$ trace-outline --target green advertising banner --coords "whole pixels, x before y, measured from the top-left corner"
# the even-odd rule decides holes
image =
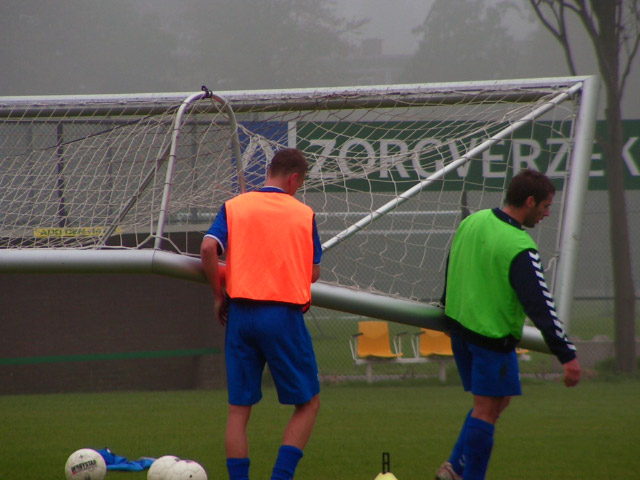
[[[481,129],[474,135],[461,135],[462,123],[426,122],[419,124],[415,122],[312,122],[295,123],[297,147],[312,153],[318,160],[313,163],[309,172],[309,179],[322,177],[329,180],[336,176],[336,172],[346,176],[346,188],[358,189],[391,190],[397,182],[415,182],[426,178],[447,164],[459,158],[507,124]],[[566,174],[567,160],[571,147],[568,134],[572,123],[540,122],[520,128],[508,139],[495,144],[478,156],[477,161],[469,162],[448,174],[444,181],[430,187],[436,190],[455,190],[465,188],[501,188],[514,172],[527,167],[542,171],[560,184]],[[623,160],[625,165],[625,189],[640,189],[640,120],[626,120],[624,124]],[[606,169],[601,147],[596,140],[594,144],[590,170],[589,190],[606,190]],[[604,136],[606,124],[602,121],[597,124],[597,133]],[[400,155],[403,161],[391,164],[389,157]]]
[[[624,180],[625,190],[640,190],[640,120],[623,120],[623,141],[622,158],[624,165],[624,169],[625,179]],[[606,166],[601,147],[597,140],[594,143],[590,173],[589,190],[607,190],[606,173]],[[598,121],[596,125],[596,135],[602,138],[606,137],[606,121]]]

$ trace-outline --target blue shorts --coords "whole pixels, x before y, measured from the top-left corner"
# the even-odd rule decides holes
[[[261,383],[265,364],[268,364],[278,395],[280,403],[294,405],[306,403],[319,393],[318,369],[311,339],[300,308],[282,304],[270,304],[232,301],[230,305],[225,340],[225,353],[229,403],[233,405],[253,405],[262,398]]]
[[[501,397],[521,395],[521,388],[517,355],[515,350],[507,353],[490,350],[465,341],[456,335],[451,335],[452,348],[457,366],[465,391],[470,391],[475,395]]]

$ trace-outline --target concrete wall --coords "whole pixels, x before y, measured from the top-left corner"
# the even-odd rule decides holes
[[[213,298],[208,285],[149,275],[17,275],[3,275],[0,282],[0,394],[130,390],[221,388],[225,386],[224,354],[224,330],[213,317]],[[203,348],[216,349],[217,353],[181,356],[186,350]]]

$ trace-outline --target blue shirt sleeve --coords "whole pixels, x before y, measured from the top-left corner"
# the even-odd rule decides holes
[[[205,233],[205,237],[208,236],[217,240],[219,245],[218,251],[218,255],[222,255],[226,251],[228,239],[228,228],[225,203],[223,204],[219,212],[209,230]]]
[[[313,245],[314,247],[313,264],[318,266],[321,262],[322,252],[322,248],[315,219],[315,214],[313,220]]]

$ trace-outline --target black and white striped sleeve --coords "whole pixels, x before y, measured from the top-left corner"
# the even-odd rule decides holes
[[[541,332],[545,341],[554,355],[564,364],[576,357],[576,348],[569,340],[564,331],[562,322],[556,314],[554,300],[546,282],[540,257],[537,251],[529,250],[521,253],[515,258],[511,266],[510,275],[510,281],[527,315]]]

